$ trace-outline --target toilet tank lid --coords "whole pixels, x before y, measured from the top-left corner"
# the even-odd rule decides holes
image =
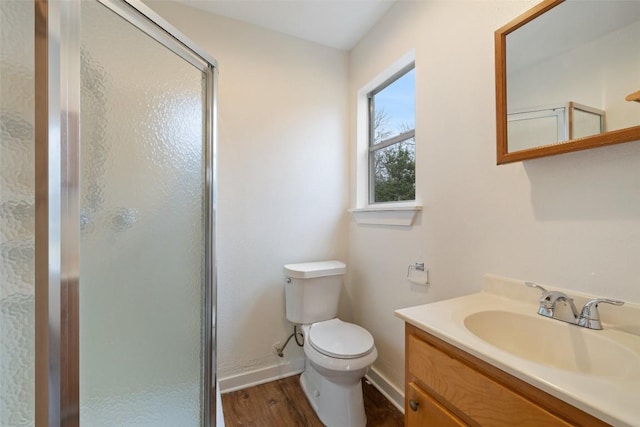
[[[301,278],[303,279],[327,276],[342,275],[346,272],[346,266],[343,262],[335,260],[331,260],[329,261],[313,262],[293,264],[286,264],[283,269],[285,276],[293,278]]]

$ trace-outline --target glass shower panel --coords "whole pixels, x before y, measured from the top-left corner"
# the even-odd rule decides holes
[[[510,152],[529,149],[550,141],[556,142],[558,139],[558,117],[553,114],[548,116],[539,116],[522,119],[516,119],[508,118],[508,144]]]
[[[603,132],[602,125],[602,116],[598,114],[589,111],[585,111],[575,108],[573,111],[573,138],[575,139],[599,134]]]
[[[203,197],[205,188],[204,131],[205,80],[202,72],[97,2],[83,1],[81,5],[81,155],[80,330],[80,423],[86,426],[200,426],[202,421],[202,360],[205,233]]]
[[[0,0],[0,426],[30,426],[34,424],[34,340],[35,336],[34,315],[34,243],[35,239],[34,206],[34,10],[33,3],[20,0]]]

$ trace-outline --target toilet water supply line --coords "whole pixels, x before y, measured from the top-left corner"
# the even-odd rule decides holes
[[[297,331],[297,325],[294,324],[294,331],[286,340],[283,346],[276,346],[275,349],[279,357],[283,357],[284,355],[284,350],[292,337],[295,337],[295,340],[298,346],[303,347],[304,343],[304,335],[300,332]],[[302,337],[301,338],[301,343],[298,339],[298,336]]]

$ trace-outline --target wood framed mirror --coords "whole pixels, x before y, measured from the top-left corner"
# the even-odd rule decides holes
[[[610,0],[545,0],[495,32],[497,147],[497,164],[501,164],[620,143],[640,140],[640,37],[640,1]]]

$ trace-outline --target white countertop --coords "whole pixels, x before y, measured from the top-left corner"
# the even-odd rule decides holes
[[[464,325],[464,319],[469,315],[477,312],[494,310],[509,311],[525,315],[537,316],[539,291],[525,287],[522,281],[486,275],[482,292],[449,300],[397,310],[396,316],[413,325],[558,398],[614,426],[640,426],[640,374],[615,377],[588,374],[561,369],[537,363],[518,357],[489,344],[472,333]],[[584,333],[594,333],[621,343],[640,356],[640,337],[634,333],[640,325],[640,306],[626,303],[625,310],[614,316],[606,317],[601,309],[601,317],[604,329],[597,331],[584,329]],[[579,308],[583,298],[590,297],[566,291],[574,297]],[[613,317],[620,325],[605,323]],[[561,322],[557,320],[542,318],[551,322]],[[554,345],[542,341],[541,345]],[[568,327],[579,327],[567,324]],[[640,369],[632,369],[637,373]]]

